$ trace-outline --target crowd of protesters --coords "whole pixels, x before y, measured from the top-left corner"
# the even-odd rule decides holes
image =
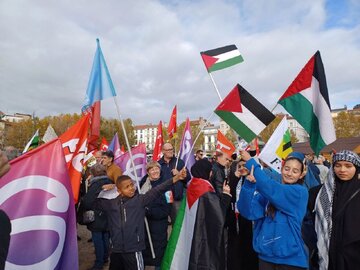
[[[219,265],[224,269],[266,270],[271,269],[326,269],[333,270],[358,269],[360,265],[360,168],[360,158],[355,152],[344,150],[332,154],[331,163],[322,156],[305,155],[298,152],[291,153],[284,161],[280,174],[276,173],[255,156],[255,151],[240,151],[238,156],[219,151],[209,161],[202,150],[197,150],[196,161],[191,170],[192,176],[208,181],[213,187],[215,191],[208,195],[210,200],[218,200],[217,206],[224,213],[223,228],[221,232],[213,232],[221,236],[223,245]],[[156,270],[161,268],[161,264],[167,244],[169,228],[174,222],[181,201],[186,194],[187,185],[191,177],[182,160],[174,156],[173,146],[167,142],[163,146],[163,157],[157,162],[148,162],[146,175],[140,182],[141,189],[139,193],[134,182],[129,176],[123,175],[120,169],[113,163],[114,154],[110,151],[96,153],[96,163],[84,173],[84,189],[80,200],[81,220],[85,212],[91,217],[86,226],[91,232],[96,258],[92,270],[103,269],[105,264],[110,260],[109,269],[142,269],[146,266],[153,266]],[[4,268],[10,240],[11,225],[6,213],[0,210],[0,270]],[[0,177],[9,170],[9,164],[4,154],[0,151]],[[205,239],[201,248],[211,249],[212,242]],[[117,192],[111,198],[101,195],[113,191]],[[149,234],[145,233],[144,216],[149,229]],[[312,178],[310,186],[309,174]]]

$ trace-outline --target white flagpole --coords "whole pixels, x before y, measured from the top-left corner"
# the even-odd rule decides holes
[[[200,129],[195,139],[194,140],[190,150],[190,154],[192,152],[196,142],[198,139],[205,126],[205,124],[202,126],[200,126]],[[206,120],[208,121],[215,115],[213,111],[208,118]],[[187,164],[189,159],[190,155],[189,155],[186,160],[185,163],[185,168]]]
[[[214,87],[218,96],[221,102],[223,100],[220,94],[216,84],[211,74],[211,73],[208,72],[208,73],[210,77]]]
[[[141,194],[141,191],[137,175],[132,153],[131,150],[125,127],[122,119],[117,101],[115,96],[113,96],[118,116],[119,119],[122,127],[126,143],[128,150],[130,156],[131,164],[133,168],[134,173],[137,186],[139,194]],[[145,223],[146,229],[148,236],[150,247],[152,255],[152,258],[155,259],[155,254],[154,250],[151,236],[147,219],[145,216]]]
[[[220,101],[224,101],[223,100],[220,94],[216,84],[211,74],[211,73],[208,72],[208,73],[210,77],[214,87],[218,96],[220,100]],[[235,135],[237,143],[238,143],[239,146],[240,144],[240,140],[239,142],[238,136],[234,130],[233,129],[233,134]]]

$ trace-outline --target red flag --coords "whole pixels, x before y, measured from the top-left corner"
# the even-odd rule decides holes
[[[106,139],[105,137],[102,137],[101,143],[99,149],[101,151],[106,151],[108,148],[109,144]]]
[[[217,141],[216,150],[228,155],[229,159],[233,153],[234,153],[236,148],[235,147],[221,132],[219,129],[218,132]]]
[[[88,146],[88,152],[90,152],[98,148],[98,143],[97,143],[100,136],[100,110],[101,106],[100,105],[100,101],[96,101],[91,107],[90,115],[91,113],[90,122],[90,128]],[[86,110],[85,113],[86,115]]]
[[[168,129],[167,128],[168,135],[170,139],[173,137],[176,132],[177,126],[176,122],[178,121],[176,121],[177,115],[177,109],[175,104],[175,108],[174,106],[169,122]]]
[[[83,167],[83,160],[85,156],[87,149],[87,141],[88,137],[89,121],[90,116],[91,115],[87,114],[80,119],[76,124],[71,127],[64,133],[59,137],[62,143],[68,170],[70,176],[72,189],[75,203],[78,199],[81,178],[81,174]]]
[[[78,250],[76,236],[76,223],[74,203],[68,175],[60,140],[55,139],[11,161],[11,170],[0,179],[0,206],[8,215],[11,221],[12,228],[10,246],[5,269],[78,269]]]
[[[154,148],[153,153],[153,157],[151,158],[155,161],[157,161],[161,158],[162,150],[163,141],[162,128],[162,121],[160,121],[157,130],[157,134]]]

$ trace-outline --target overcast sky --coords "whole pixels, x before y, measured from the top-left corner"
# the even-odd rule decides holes
[[[311,0],[290,1],[286,0],[206,0],[202,1],[188,0],[153,1],[149,0],[123,1],[119,0],[90,1],[0,0],[0,110],[10,115],[16,112],[32,114],[41,117],[63,113],[78,113],[82,106],[96,48],[96,38],[100,39],[101,47],[117,92],[117,99],[122,117],[131,117],[135,124],[158,123],[159,119],[168,122],[174,104],[178,106],[178,122],[187,118],[208,117],[220,101],[200,56],[200,52],[235,43],[246,60],[239,65],[212,73],[223,98],[238,82],[270,110],[317,49],[321,52],[327,78],[331,106],[336,109],[346,105],[351,108],[360,102],[360,0],[331,1]],[[117,118],[114,99],[102,101],[102,116]]]

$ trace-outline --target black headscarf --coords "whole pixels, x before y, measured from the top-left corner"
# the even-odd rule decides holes
[[[196,161],[194,165],[191,168],[191,173],[193,177],[200,178],[207,180],[209,180],[210,176],[210,173],[212,169],[212,164],[206,159],[201,159],[197,161]]]

